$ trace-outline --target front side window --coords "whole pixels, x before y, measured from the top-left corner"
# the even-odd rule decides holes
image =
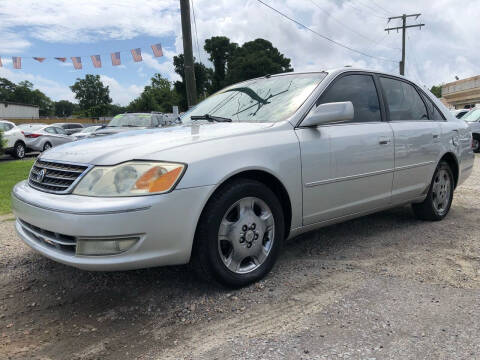
[[[325,77],[327,73],[310,73],[308,74],[292,74],[259,78],[230,86],[214,94],[200,103],[181,117],[182,123],[192,123],[191,116],[201,116],[208,115],[230,119],[234,122],[277,122],[285,120],[292,116]]]
[[[381,114],[377,91],[375,85],[372,75],[353,74],[344,76],[334,82],[332,86],[328,88],[324,94],[320,98],[316,105],[334,102],[338,102],[351,101],[354,108],[354,117],[353,122],[377,122],[381,121]]]
[[[403,81],[383,77],[379,77],[386,96],[386,101],[389,109],[391,121],[397,121],[402,120],[406,121],[413,120],[429,120],[427,109],[419,94],[413,86]]]

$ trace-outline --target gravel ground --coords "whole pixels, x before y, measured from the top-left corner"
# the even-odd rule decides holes
[[[266,279],[242,290],[230,291],[199,282],[186,266],[111,273],[86,272],[55,263],[33,252],[15,236],[12,215],[0,217],[0,358],[67,359],[251,359],[331,359],[342,358],[363,359],[480,358],[480,157],[477,156],[475,171],[468,181],[457,190],[450,214],[443,222],[420,222],[413,217],[409,207],[394,209],[326,228],[289,241],[278,264]]]

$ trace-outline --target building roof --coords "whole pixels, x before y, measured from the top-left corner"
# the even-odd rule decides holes
[[[39,106],[37,105],[26,104],[22,103],[7,101],[0,101],[0,104],[13,105],[17,105],[21,106],[32,107],[39,108]]]
[[[475,75],[477,76],[474,76],[467,78],[456,80],[448,83],[442,84],[442,87],[444,87],[452,85],[457,85],[468,82],[474,80],[472,81],[478,80],[480,79],[480,75]]]

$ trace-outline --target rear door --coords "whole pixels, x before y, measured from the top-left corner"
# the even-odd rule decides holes
[[[439,122],[430,119],[425,102],[414,85],[403,79],[383,75],[379,77],[385,100],[388,119],[393,130],[395,141],[395,170],[392,191],[392,202],[397,203],[406,202],[419,197],[427,192],[436,164],[437,158],[441,151],[441,128]]]
[[[63,128],[59,127],[54,127],[54,129],[57,135],[56,139],[57,145],[63,144],[67,142],[71,142],[72,141],[72,137],[68,135],[67,134],[67,133]]]
[[[384,113],[377,90],[378,86],[373,75],[369,73],[345,73],[336,78],[320,97],[316,105],[333,102],[352,101],[355,112],[353,121],[327,124],[312,128],[297,128],[296,133],[300,142],[302,160],[303,206],[304,225],[330,220],[383,207],[389,203],[391,194],[394,160],[393,133],[388,123],[383,121]]]

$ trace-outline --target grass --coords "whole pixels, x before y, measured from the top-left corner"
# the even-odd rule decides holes
[[[7,214],[11,212],[11,207],[10,194],[11,190],[16,183],[20,181],[28,178],[29,171],[33,164],[34,160],[28,159],[30,160],[24,160],[12,161],[4,162],[0,163],[0,215]]]

